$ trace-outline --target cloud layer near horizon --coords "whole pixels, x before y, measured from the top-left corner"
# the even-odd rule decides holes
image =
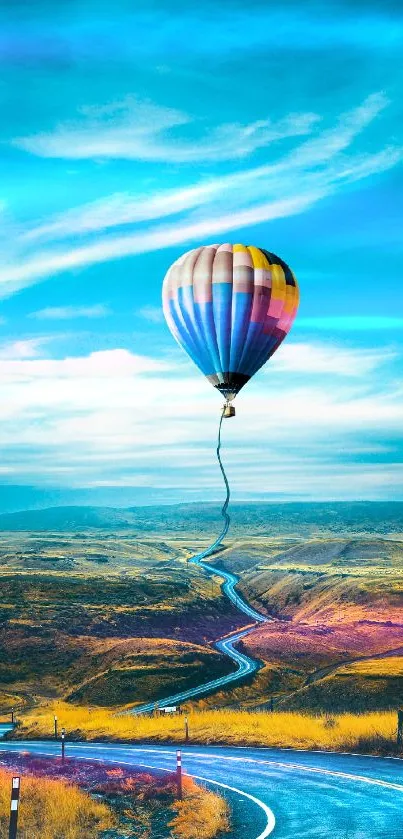
[[[171,261],[198,243],[230,240],[262,245],[287,260],[301,283],[301,307],[291,334],[269,365],[240,395],[236,420],[225,425],[226,456],[236,498],[403,497],[402,454],[403,267],[401,202],[403,174],[402,66],[403,17],[393,0],[323,4],[309,0],[302,7],[276,2],[226,0],[222,6],[203,0],[196,6],[179,0],[101,2],[23,3],[0,4],[1,105],[0,194],[0,443],[2,484],[42,484],[47,487],[93,487],[102,503],[102,487],[144,488],[142,499],[194,500],[221,496],[220,478],[213,456],[220,400],[172,341],[161,312],[161,283]]]
[[[29,482],[51,487],[55,481],[67,487],[143,487],[157,485],[178,499],[186,497],[189,480],[193,496],[203,499],[206,487],[218,498],[222,485],[213,454],[220,399],[201,375],[197,376],[178,352],[178,359],[157,360],[118,349],[58,360],[48,356],[46,342],[0,347],[0,370],[4,397],[0,412],[1,477],[12,483]],[[396,361],[392,350],[380,355],[367,350],[342,349],[326,344],[285,344],[269,367],[238,398],[238,416],[235,422],[226,424],[224,437],[227,461],[235,498],[253,498],[258,481],[260,497],[346,497],[388,498],[398,482],[398,470],[387,437],[398,434],[403,420],[402,386],[396,380],[383,389],[382,398],[366,382],[370,371],[379,381],[384,367]],[[341,446],[343,455],[329,481],[329,465]],[[372,458],[380,452],[386,461],[376,466]],[[356,456],[363,458],[363,465],[355,473]],[[324,384],[331,373],[334,384],[330,390]]]

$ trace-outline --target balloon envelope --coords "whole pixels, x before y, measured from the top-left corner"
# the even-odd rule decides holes
[[[168,270],[163,283],[163,305],[165,317],[172,334],[212,384],[229,399],[233,398],[253,375],[273,354],[284,339],[290,329],[298,308],[299,294],[295,277],[286,263],[274,254],[259,248],[237,244],[223,244],[199,247],[184,254]]]

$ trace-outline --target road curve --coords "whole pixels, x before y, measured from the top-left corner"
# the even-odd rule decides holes
[[[201,567],[209,573],[218,576],[223,579],[222,590],[231,602],[254,623],[241,631],[237,631],[214,643],[215,648],[220,652],[226,655],[237,665],[237,669],[233,672],[195,687],[177,693],[156,702],[145,703],[124,713],[136,715],[150,712],[157,708],[178,705],[188,700],[197,698],[223,688],[232,683],[236,683],[257,671],[261,664],[247,655],[235,649],[235,645],[244,637],[254,630],[257,623],[267,622],[268,618],[254,610],[237,592],[235,587],[238,581],[236,576],[222,569],[218,569],[211,565],[200,560],[196,555],[191,561]]]
[[[219,690],[229,684],[238,681],[242,678],[255,672],[259,667],[259,663],[234,648],[234,646],[239,640],[250,632],[252,628],[247,628],[217,642],[214,645],[219,651],[225,654],[237,664],[237,670],[231,673],[197,686],[172,695],[156,702],[152,702],[138,706],[123,713],[135,715],[152,712],[155,708],[167,706],[173,706],[178,705],[190,699],[197,698],[213,691]]]
[[[196,555],[190,561],[208,572],[223,579],[222,590],[232,603],[249,618],[253,621],[263,623],[268,621],[269,619],[251,607],[239,594],[236,590],[235,586],[239,582],[239,578],[233,574],[221,568],[216,567],[199,559]]]
[[[403,839],[403,763],[398,760],[363,756],[253,748],[186,746],[182,751],[184,771],[208,783],[221,787],[230,800],[234,821],[228,839],[265,839],[273,833],[273,839],[384,839]],[[171,771],[175,768],[175,748],[171,746],[133,745],[94,743],[67,743],[66,754],[75,757]],[[57,755],[61,746],[53,741],[0,742],[0,750]]]

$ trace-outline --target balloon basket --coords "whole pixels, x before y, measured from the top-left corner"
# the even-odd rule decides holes
[[[226,418],[234,417],[236,414],[235,408],[233,405],[229,404],[225,404],[223,408],[223,417]]]

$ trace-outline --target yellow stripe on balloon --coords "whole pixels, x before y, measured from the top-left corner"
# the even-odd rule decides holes
[[[248,246],[247,250],[248,250],[252,258],[253,266],[254,268],[261,269],[270,270],[270,265],[266,257],[261,250],[253,246]]]
[[[271,266],[272,282],[272,289],[271,298],[278,300],[285,300],[286,294],[286,283],[285,276],[283,270],[280,265],[274,264]]]

